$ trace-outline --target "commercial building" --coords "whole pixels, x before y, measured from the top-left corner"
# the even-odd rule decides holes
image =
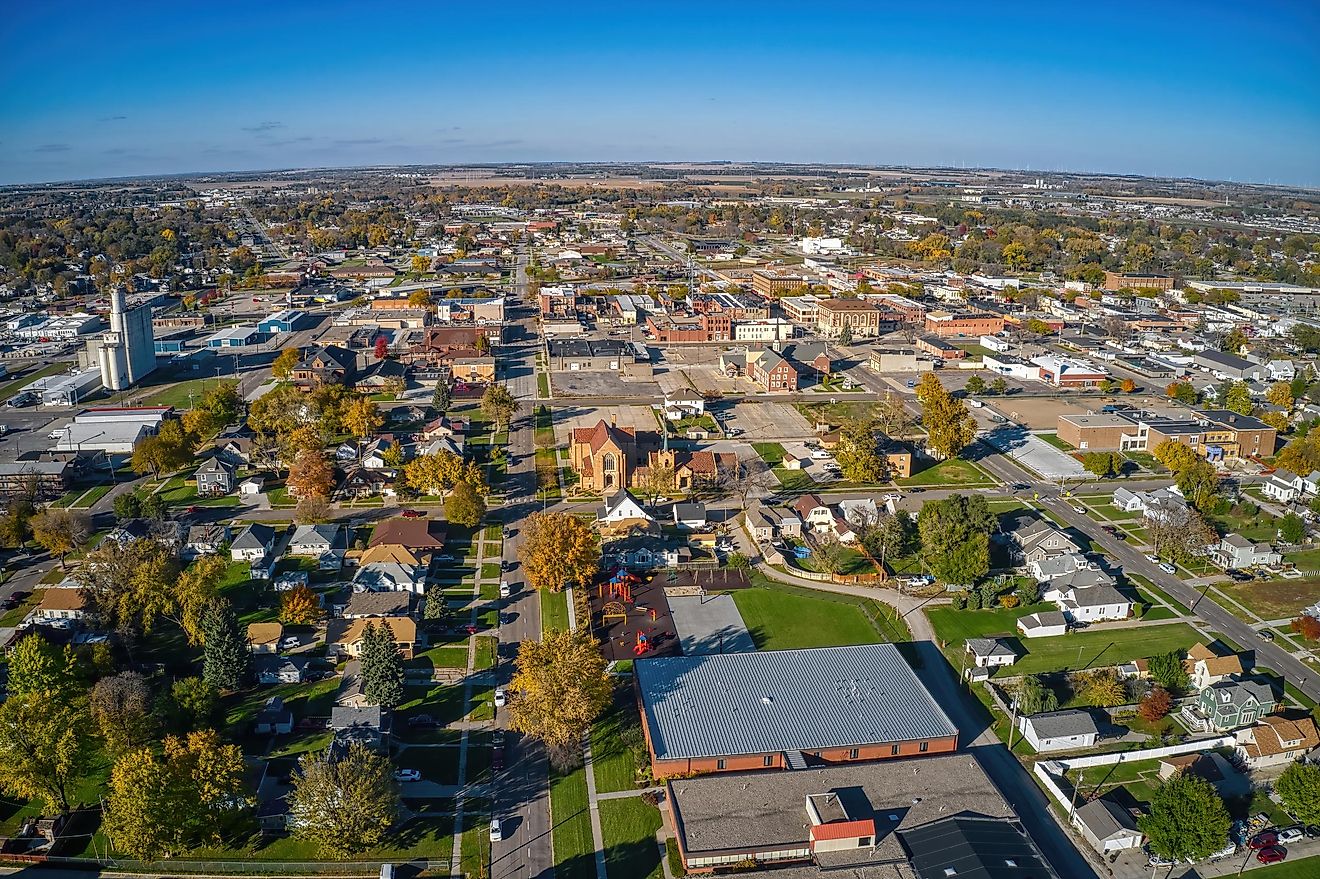
[[[966,351],[938,336],[933,334],[919,334],[913,339],[916,349],[931,356],[946,360],[958,360],[966,357]]]
[[[98,366],[69,375],[59,375],[42,377],[26,385],[24,391],[37,393],[44,405],[74,406],[86,397],[102,389],[102,373]]]
[[[300,310],[290,310],[286,309],[273,313],[257,325],[258,332],[264,335],[270,335],[294,332],[303,324],[307,317],[307,313]]]
[[[802,296],[781,298],[778,303],[785,317],[794,323],[815,325],[817,308],[821,298],[812,294],[807,294]]]
[[[1204,410],[1195,412],[1188,418],[1138,417],[1134,414],[1060,415],[1057,422],[1057,437],[1081,450],[1152,451],[1166,440],[1186,445],[1211,461],[1272,455],[1278,437],[1275,429],[1256,418],[1225,410]]]
[[[552,339],[547,342],[548,361],[551,371],[620,371],[626,364],[636,361],[638,357],[637,347],[632,342],[615,339]]]
[[[669,817],[682,861],[688,873],[707,873],[734,866],[781,867],[789,876],[832,875],[927,879],[968,876],[1056,879],[1008,803],[974,758],[964,754],[855,765],[813,768],[792,772],[738,772],[670,780],[666,785]],[[1014,863],[1012,871],[976,872],[976,863]]]
[[[69,488],[75,468],[71,459],[67,457],[54,460],[25,460],[0,462],[0,496],[7,497],[35,492],[35,500],[42,501],[61,497]]]
[[[880,310],[867,301],[860,299],[824,299],[817,302],[815,325],[818,332],[828,337],[838,337],[846,326],[854,337],[873,337],[880,333]]]
[[[1076,415],[1067,414],[1058,416],[1057,427],[1057,437],[1080,450],[1138,450],[1142,443],[1138,436],[1138,426],[1136,421],[1118,414],[1098,414]]]
[[[793,338],[796,330],[792,323],[779,317],[761,320],[741,321],[736,321],[733,326],[733,341],[770,343],[774,342],[787,341]]]
[[[144,304],[131,309],[127,308],[124,289],[116,287],[110,292],[110,330],[102,336],[97,344],[97,360],[102,386],[113,391],[124,390],[136,384],[156,368],[156,355],[153,342],[153,329],[150,306]]]
[[[162,422],[173,414],[172,406],[144,407],[96,407],[88,409],[76,415],[71,423],[63,429],[53,448],[57,451],[82,453],[100,451],[108,455],[131,454],[142,440],[157,433]]]
[[[766,298],[776,298],[809,286],[816,280],[813,276],[797,271],[766,269],[757,269],[752,272],[752,287],[755,292]]]
[[[847,763],[956,751],[958,731],[891,643],[867,645],[637,660],[634,683],[642,706],[643,728],[655,778],[685,774]]]
[[[1039,379],[1057,387],[1093,387],[1110,378],[1107,370],[1088,361],[1056,355],[1045,354],[1031,358],[1031,362],[1039,367]]]
[[[877,348],[870,351],[867,362],[868,367],[878,372],[916,372],[921,371],[922,365],[918,358],[918,351],[914,348]]]
[[[206,340],[207,348],[223,348],[246,347],[260,342],[262,338],[261,334],[256,326],[248,325],[239,325],[220,330],[210,336]]]
[[[1210,373],[1220,380],[1232,379],[1236,380],[1259,381],[1264,379],[1266,372],[1266,365],[1250,361],[1235,355],[1210,349],[1206,349],[1194,354],[1193,363],[1202,370]]]
[[[1111,291],[1123,289],[1141,289],[1172,290],[1175,286],[1175,279],[1171,277],[1162,275],[1105,271],[1104,289]]]
[[[994,335],[1004,330],[1005,322],[1003,316],[982,312],[964,312],[932,311],[925,315],[925,331],[941,337]]]

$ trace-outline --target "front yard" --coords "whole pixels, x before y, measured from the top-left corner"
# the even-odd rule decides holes
[[[999,484],[992,476],[970,461],[958,458],[951,458],[932,465],[908,478],[894,479],[895,484],[903,487],[914,486],[977,485],[991,486]]]

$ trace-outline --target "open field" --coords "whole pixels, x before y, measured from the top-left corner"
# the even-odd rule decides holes
[[[1242,583],[1230,582],[1217,584],[1216,588],[1267,620],[1290,618],[1299,615],[1301,611],[1320,600],[1320,580],[1279,580],[1275,581],[1257,581]]]
[[[1073,632],[1063,636],[1020,640],[1020,647],[1027,652],[1010,669],[1013,674],[1033,674],[1055,671],[1075,670],[1116,665],[1133,659],[1151,656],[1177,649],[1186,649],[1204,638],[1183,622],[1165,625],[1119,629]]]
[[[908,478],[894,480],[895,484],[903,486],[983,485],[997,485],[998,481],[972,462],[958,458],[951,458],[932,465]]]

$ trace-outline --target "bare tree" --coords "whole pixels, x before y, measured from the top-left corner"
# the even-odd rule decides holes
[[[1178,562],[1185,562],[1207,555],[1210,546],[1218,541],[1217,534],[1198,512],[1188,510],[1185,518],[1170,514],[1149,520],[1147,530],[1157,555]]]
[[[739,459],[735,465],[721,469],[719,484],[721,490],[738,498],[743,509],[746,509],[749,497],[771,487],[771,483],[777,481],[759,459]]]

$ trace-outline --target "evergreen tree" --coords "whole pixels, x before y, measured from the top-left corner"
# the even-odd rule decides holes
[[[433,407],[441,413],[445,413],[449,409],[452,402],[452,397],[451,390],[447,381],[441,381],[436,382],[432,403]]]
[[[217,599],[208,603],[202,612],[201,625],[204,641],[203,680],[220,690],[234,690],[240,688],[247,680],[250,664],[249,646],[245,634],[240,628],[230,603],[223,599]]]
[[[382,621],[379,625],[370,623],[364,631],[361,656],[363,691],[368,701],[385,708],[395,708],[404,698],[404,669],[402,656],[398,650],[388,624]]]
[[[423,619],[428,620],[442,620],[446,615],[447,609],[445,597],[442,590],[436,585],[426,591],[423,612]]]

